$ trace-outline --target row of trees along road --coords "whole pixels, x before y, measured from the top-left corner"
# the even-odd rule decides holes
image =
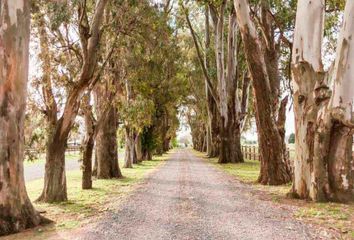
[[[352,46],[354,3],[349,0],[301,0],[253,1],[243,0],[163,1],[159,3],[149,1],[109,0],[48,1],[5,0],[0,2],[0,199],[0,236],[41,224],[44,220],[33,207],[27,195],[23,176],[24,144],[42,146],[46,153],[45,179],[43,190],[37,201],[50,202],[67,201],[65,166],[65,152],[70,134],[82,126],[86,130],[82,145],[83,190],[92,188],[92,176],[99,178],[118,178],[122,176],[117,158],[117,132],[120,124],[125,134],[125,156],[124,167],[131,168],[136,163],[167,151],[178,127],[178,109],[185,115],[191,128],[194,146],[197,150],[206,151],[210,157],[219,156],[219,163],[239,163],[244,161],[241,151],[241,133],[250,126],[253,115],[256,122],[261,159],[259,182],[263,184],[279,185],[293,181],[292,196],[317,201],[348,201],[354,198],[353,187],[354,183],[352,151],[353,135],[353,71],[350,65],[354,60]],[[286,158],[285,131],[286,111],[289,99],[294,106],[296,129],[296,153],[293,169]],[[38,70],[31,77],[27,88],[30,50]],[[95,160],[92,167],[92,156],[95,151]]]
[[[192,130],[194,148],[200,151],[206,151],[209,157],[219,156],[219,163],[234,163],[243,162],[240,146],[241,132],[249,127],[253,114],[256,122],[260,154],[261,168],[258,181],[263,184],[278,185],[293,182],[291,195],[298,198],[320,201],[346,201],[354,199],[354,164],[352,156],[353,132],[353,86],[354,82],[350,65],[354,60],[351,49],[353,29],[352,25],[354,7],[352,1],[313,1],[305,0],[293,1],[239,0],[229,1],[225,0],[217,1],[206,0],[202,1],[180,3],[180,10],[184,17],[183,27],[190,32],[189,47],[194,46],[194,55],[190,57],[190,63],[196,68],[190,91],[192,96],[187,103],[189,107],[185,113]],[[294,109],[296,130],[296,145],[294,162],[292,165],[286,155],[285,134],[286,111],[290,101]],[[248,90],[251,83],[253,91]],[[204,97],[204,102],[197,101]]]
[[[184,60],[177,43],[176,29],[172,27],[172,2],[168,1],[164,4],[154,4],[147,0],[140,1],[120,0],[50,1],[5,0],[0,2],[0,49],[1,55],[0,104],[1,108],[0,121],[0,235],[10,234],[26,228],[33,227],[47,220],[40,216],[33,207],[26,193],[23,171],[24,149],[26,145],[45,149],[46,158],[44,184],[43,190],[37,201],[52,203],[68,200],[67,195],[65,164],[65,153],[70,135],[80,128],[84,128],[85,134],[82,144],[82,189],[92,189],[92,176],[99,178],[121,178],[122,173],[118,164],[117,133],[120,124],[125,132],[125,158],[124,167],[132,168],[133,164],[152,158],[152,154],[161,154],[169,150],[171,141],[175,136],[178,127],[177,110],[185,93],[186,70],[183,64]],[[31,75],[28,83],[29,59],[29,52],[31,52],[31,67],[36,68],[36,72]],[[96,159],[92,165],[93,153]]]

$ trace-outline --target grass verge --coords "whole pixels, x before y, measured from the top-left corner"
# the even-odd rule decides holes
[[[29,166],[39,164],[45,164],[45,154],[40,154],[37,159],[31,160],[26,159],[24,162],[24,166]],[[67,152],[65,155],[65,157],[66,161],[77,160],[81,158],[80,152]]]
[[[54,224],[44,227],[40,227],[7,237],[10,240],[29,239],[36,240],[47,239],[54,236],[54,239],[72,239],[69,237],[58,236],[60,232],[65,230],[74,229],[97,219],[105,212],[110,210],[111,203],[117,206],[119,202],[132,192],[138,184],[142,182],[146,176],[152,172],[168,158],[168,154],[161,156],[154,156],[153,160],[134,165],[134,168],[130,169],[123,168],[121,169],[124,176],[122,179],[108,179],[110,180],[95,179],[93,183],[93,189],[89,190],[81,190],[81,171],[71,171],[67,172],[67,184],[68,202],[50,204],[42,203],[34,203],[35,208],[40,211],[46,211],[42,215],[54,221]],[[43,179],[31,181],[26,184],[29,197],[33,201],[40,195],[43,185]],[[123,161],[120,161],[120,166],[123,166]]]
[[[260,171],[260,161],[252,161],[246,160],[245,163],[235,164],[217,164],[217,158],[207,158],[204,153],[194,151],[194,154],[199,157],[203,158],[210,163],[220,169],[233,176],[240,181],[247,184],[251,184],[253,188],[263,193],[267,193],[269,199],[275,202],[279,202],[294,205],[298,207],[297,211],[295,213],[295,217],[301,220],[310,222],[313,224],[317,224],[327,228],[332,229],[339,233],[343,239],[354,239],[354,204],[324,203],[316,203],[293,199],[286,198],[286,193],[288,193],[291,187],[291,184],[278,186],[267,186],[257,183],[257,179]]]

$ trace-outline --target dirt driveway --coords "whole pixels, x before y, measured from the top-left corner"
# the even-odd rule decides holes
[[[107,239],[149,239],[153,240],[164,239],[244,239],[324,239],[325,237],[318,235],[319,230],[296,220],[292,217],[292,211],[290,207],[278,205],[270,201],[263,201],[252,196],[250,186],[245,185],[228,176],[203,160],[194,156],[190,150],[180,150],[173,154],[168,162],[148,178],[146,182],[122,204],[113,209],[97,223],[93,223],[78,231],[73,235],[75,239],[100,240]]]

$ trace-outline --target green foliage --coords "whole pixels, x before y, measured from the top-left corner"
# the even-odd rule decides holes
[[[176,137],[174,138],[173,138],[172,142],[172,146],[173,148],[177,148],[178,146],[178,141]]]
[[[152,122],[152,116],[155,110],[153,101],[148,99],[144,99],[141,95],[138,95],[135,99],[123,102],[121,107],[118,109],[120,109],[121,119],[125,121],[127,125],[128,125],[139,132],[145,127],[143,126],[150,126]]]

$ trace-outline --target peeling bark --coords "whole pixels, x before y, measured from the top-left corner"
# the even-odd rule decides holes
[[[24,151],[24,122],[27,92],[29,47],[30,27],[30,5],[28,1],[22,0],[6,0],[0,2],[0,106],[0,236],[18,232],[27,228],[34,227],[40,224],[43,219],[33,207],[26,191],[23,169]]]
[[[97,2],[95,11],[90,28],[90,35],[83,34],[88,27],[87,25],[82,25],[82,22],[79,23],[80,34],[80,38],[82,45],[82,50],[84,58],[78,81],[74,88],[69,92],[62,116],[61,116],[49,137],[46,161],[46,165],[44,187],[42,193],[38,199],[38,201],[49,202],[58,202],[67,200],[65,168],[65,150],[68,137],[79,110],[81,98],[86,90],[94,80],[93,76],[97,65],[97,53],[100,36],[100,28],[103,18],[104,10],[109,0],[101,0]],[[79,15],[81,16],[87,12],[85,10],[86,6],[79,6]]]
[[[96,177],[100,179],[119,178],[123,176],[119,167],[118,158],[117,132],[118,123],[117,118],[117,111],[115,107],[111,107],[109,111],[105,120],[98,131],[97,135],[96,146],[97,170]]]
[[[82,171],[82,189],[92,189],[92,158],[94,145],[95,121],[92,110],[92,106],[90,104],[90,93],[84,95],[82,106],[83,111],[84,115],[85,127],[85,135],[82,146],[82,167],[81,165]]]
[[[236,13],[234,9],[231,10],[229,19],[227,35],[228,39],[227,44],[227,59],[225,60],[224,45],[224,14],[227,1],[223,1],[217,12],[211,8],[215,29],[215,51],[218,83],[219,109],[220,118],[218,122],[219,123],[220,153],[218,163],[231,163],[243,162],[243,158],[240,141],[242,124],[245,116],[242,113],[241,100],[237,94],[237,83],[239,78],[237,62],[237,24]],[[224,63],[226,61],[226,67]]]
[[[135,140],[135,148],[137,160],[138,164],[139,163],[143,161],[143,159],[142,144],[141,133],[138,133]]]
[[[262,25],[265,29],[265,33],[262,39],[258,36],[255,25],[251,17],[250,12],[249,4],[247,0],[234,0],[234,4],[236,11],[237,19],[239,26],[249,70],[255,95],[256,120],[261,159],[261,166],[260,175],[258,181],[263,184],[277,185],[286,183],[291,180],[291,174],[284,148],[285,145],[282,133],[279,130],[277,124],[278,110],[276,106],[278,101],[277,97],[278,91],[276,91],[278,82],[277,77],[277,72],[274,71],[274,62],[277,61],[276,55],[271,53],[274,51],[274,41],[267,17],[263,14],[263,21]],[[263,1],[262,8],[268,7]],[[271,65],[267,62],[270,58],[273,64]]]
[[[295,102],[294,106],[296,125],[296,149],[294,179],[292,194],[300,198],[308,198],[315,201],[325,201],[329,200],[342,202],[354,200],[353,175],[354,163],[352,158],[353,128],[353,98],[354,94],[353,73],[348,59],[352,59],[354,52],[350,47],[354,30],[353,18],[354,12],[354,5],[352,1],[347,1],[341,33],[338,43],[336,60],[333,68],[327,73],[323,73],[321,49],[323,34],[325,9],[323,0],[316,2],[305,0],[298,1],[297,23],[295,31],[294,54],[292,62],[294,93]],[[306,27],[308,20],[315,26],[311,29]],[[312,16],[304,19],[303,16]],[[332,92],[330,87],[333,83]]]
[[[100,84],[96,87],[95,91],[96,99],[96,107],[97,115],[99,119],[99,123],[96,127],[97,134],[96,139],[96,154],[97,168],[95,174],[96,178],[102,179],[119,178],[123,176],[119,167],[118,158],[117,130],[118,128],[118,115],[116,106],[112,100],[115,95],[112,91],[112,87],[108,80],[104,84]]]
[[[133,168],[133,164],[135,160],[133,159],[136,157],[135,150],[135,140],[134,133],[129,127],[125,127],[125,135],[126,133],[125,140],[125,155],[124,168]]]

